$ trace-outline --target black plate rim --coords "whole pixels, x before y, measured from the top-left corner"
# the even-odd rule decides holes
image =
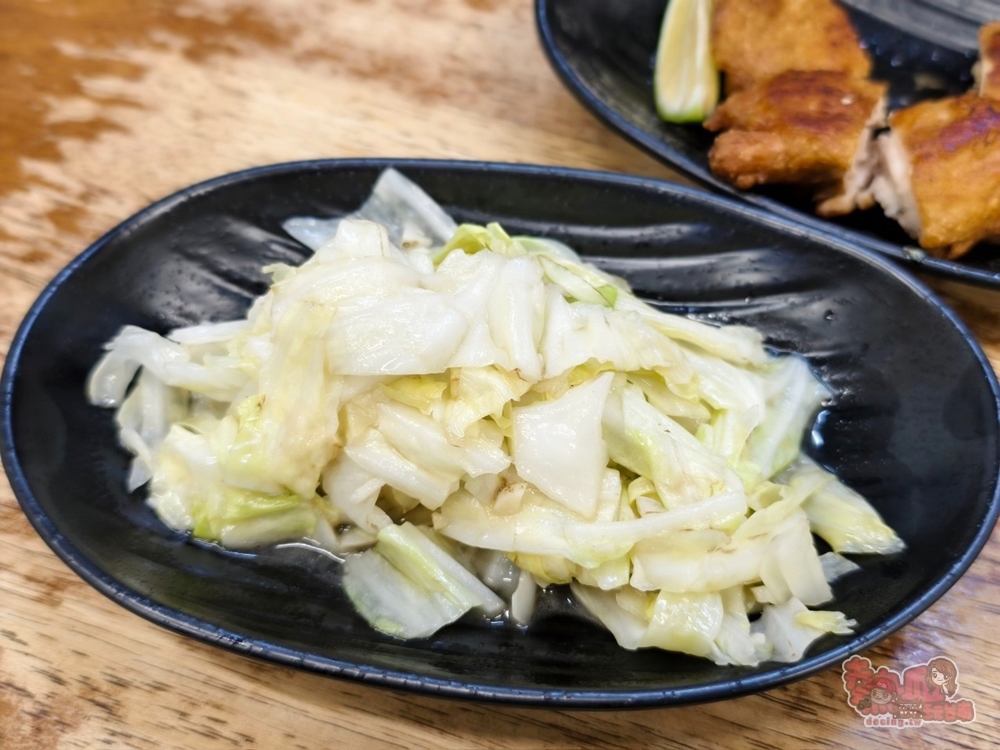
[[[26,314],[13,339],[0,380],[3,403],[0,430],[0,458],[14,494],[34,529],[59,558],[88,584],[125,609],[168,630],[238,654],[327,676],[442,698],[556,709],[624,709],[690,705],[740,697],[771,689],[819,673],[872,646],[915,619],[958,581],[984,547],[1000,514],[1000,477],[995,476],[987,513],[972,542],[936,583],[889,621],[830,651],[756,675],[692,687],[620,691],[599,689],[567,690],[514,688],[466,680],[448,680],[410,672],[389,670],[322,657],[246,636],[157,603],[121,583],[88,559],[60,533],[33,495],[17,455],[12,423],[13,386],[23,348],[40,313],[66,280],[80,267],[117,237],[199,195],[235,183],[298,170],[397,169],[433,169],[462,172],[488,171],[594,181],[602,185],[641,187],[738,214],[792,236],[815,240],[872,264],[907,287],[954,326],[975,357],[995,400],[993,418],[1000,424],[1000,384],[983,351],[964,323],[924,284],[873,251],[734,200],[676,183],[599,171],[495,162],[423,159],[363,158],[355,159],[317,159],[267,165],[230,173],[183,188],[130,216],[90,245],[52,279]]]
[[[542,47],[552,67],[564,85],[597,119],[658,160],[679,171],[686,177],[707,188],[803,224],[816,231],[840,239],[847,238],[905,264],[913,270],[980,286],[1000,289],[1000,273],[993,273],[928,255],[914,245],[912,253],[905,247],[886,242],[846,228],[833,227],[828,223],[812,215],[793,209],[778,201],[750,191],[742,191],[715,177],[702,166],[668,146],[658,138],[630,122],[602,99],[576,72],[557,44],[549,17],[553,0],[535,0],[536,25]]]

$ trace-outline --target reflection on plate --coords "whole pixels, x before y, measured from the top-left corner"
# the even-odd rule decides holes
[[[754,205],[871,248],[929,272],[977,284],[1000,287],[1000,246],[982,245],[957,262],[928,257],[895,222],[885,217],[878,207],[833,220],[815,217],[809,196],[786,186],[740,191],[712,175],[706,156],[714,137],[698,125],[674,125],[659,120],[653,105],[652,80],[653,59],[666,0],[636,0],[626,3],[610,3],[603,0],[536,0],[536,14],[542,43],[554,67],[566,85],[597,117],[660,159],[712,189],[739,197]],[[991,9],[975,4],[930,0],[902,4],[885,0],[847,0],[852,20],[874,61],[873,77],[890,83],[890,108],[899,108],[924,98],[961,93],[972,86],[971,68],[976,59],[976,30]],[[908,32],[914,24],[899,19],[918,11],[936,22],[919,36]]]
[[[42,294],[15,337],[4,371],[3,462],[24,511],[47,543],[85,580],[127,608],[167,628],[237,652],[329,675],[450,697],[567,707],[633,707],[713,700],[762,690],[815,673],[873,644],[918,615],[958,579],[984,544],[998,513],[998,385],[982,353],[952,313],[913,280],[878,257],[739,203],[657,181],[549,168],[440,162],[367,160],[307,162],[250,170],[189,188],[132,217],[79,256]],[[799,664],[736,668],[660,651],[623,652],[610,635],[579,617],[555,590],[527,632],[465,619],[426,640],[403,642],[376,633],[358,617],[339,589],[337,562],[301,549],[280,549],[257,555],[231,554],[191,542],[160,524],[138,494],[123,490],[129,456],[116,445],[111,412],[87,405],[82,384],[102,345],[123,323],[163,330],[197,321],[236,318],[267,285],[259,267],[270,262],[302,262],[307,251],[281,231],[281,222],[293,215],[331,216],[357,208],[384,167],[393,165],[415,180],[460,220],[498,219],[513,232],[546,234],[566,241],[604,267],[628,278],[639,294],[672,310],[711,320],[751,324],[763,330],[771,346],[804,354],[836,392],[807,450],[871,500],[909,545],[900,555],[861,560],[864,571],[837,581],[835,607],[858,621],[857,635],[820,639]]]

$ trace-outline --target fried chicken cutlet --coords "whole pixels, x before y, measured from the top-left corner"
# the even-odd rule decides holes
[[[1000,101],[969,94],[924,102],[895,112],[889,118],[890,131],[877,138],[878,167],[870,190],[888,216],[895,219],[931,254],[953,259],[964,254],[980,241],[1000,241]]]
[[[857,204],[867,208],[872,202],[868,188],[876,159],[871,147],[873,130],[884,125],[886,84],[857,78],[845,72],[789,70],[729,96],[704,124],[711,131],[725,131],[717,137],[709,153],[709,165],[713,173],[745,190],[759,184],[794,183],[812,186],[820,214],[828,216],[849,213]]]
[[[716,0],[713,17],[711,43],[716,66],[724,73],[727,94],[739,91],[789,70],[842,71],[855,78],[867,78],[871,70],[870,58],[860,44],[856,33],[845,11],[832,0]]]

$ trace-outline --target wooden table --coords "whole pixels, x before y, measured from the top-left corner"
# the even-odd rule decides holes
[[[4,353],[24,312],[53,275],[92,240],[146,204],[194,181],[255,165],[314,157],[415,156],[561,164],[676,179],[670,171],[623,142],[584,111],[558,83],[537,43],[530,0],[9,0],[0,1],[0,347]],[[64,750],[68,748],[470,748],[799,746],[922,747],[946,742],[984,748],[993,745],[1000,705],[1000,611],[995,580],[1000,572],[1000,542],[996,535],[961,582],[918,620],[864,656],[897,671],[943,653],[960,667],[960,696],[974,700],[979,718],[970,725],[931,724],[908,730],[872,730],[847,706],[839,669],[754,697],[683,709],[609,713],[532,710],[459,704],[336,681],[255,662],[175,635],[126,612],[76,578],[35,535],[4,481],[0,494],[0,746],[5,750]],[[1000,365],[1000,293],[937,284],[978,336],[995,366]]]

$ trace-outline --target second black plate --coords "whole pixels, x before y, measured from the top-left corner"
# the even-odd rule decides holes
[[[602,120],[657,157],[696,180],[720,192],[736,196],[759,207],[866,246],[935,274],[1000,289],[1000,248],[982,245],[957,262],[926,257],[902,229],[876,208],[831,221],[814,216],[810,200],[785,187],[742,192],[711,174],[706,157],[714,136],[697,125],[673,125],[660,120],[653,107],[652,74],[654,55],[667,0],[633,0],[624,4],[602,0],[536,0],[536,12],[541,41],[556,71],[573,93]],[[1000,2],[964,3],[928,0],[902,4],[885,0],[849,0],[844,4],[874,61],[873,77],[890,82],[890,107],[899,108],[922,98],[959,93],[968,90],[972,83],[971,68],[976,59],[976,34],[980,23],[1000,17]]]

